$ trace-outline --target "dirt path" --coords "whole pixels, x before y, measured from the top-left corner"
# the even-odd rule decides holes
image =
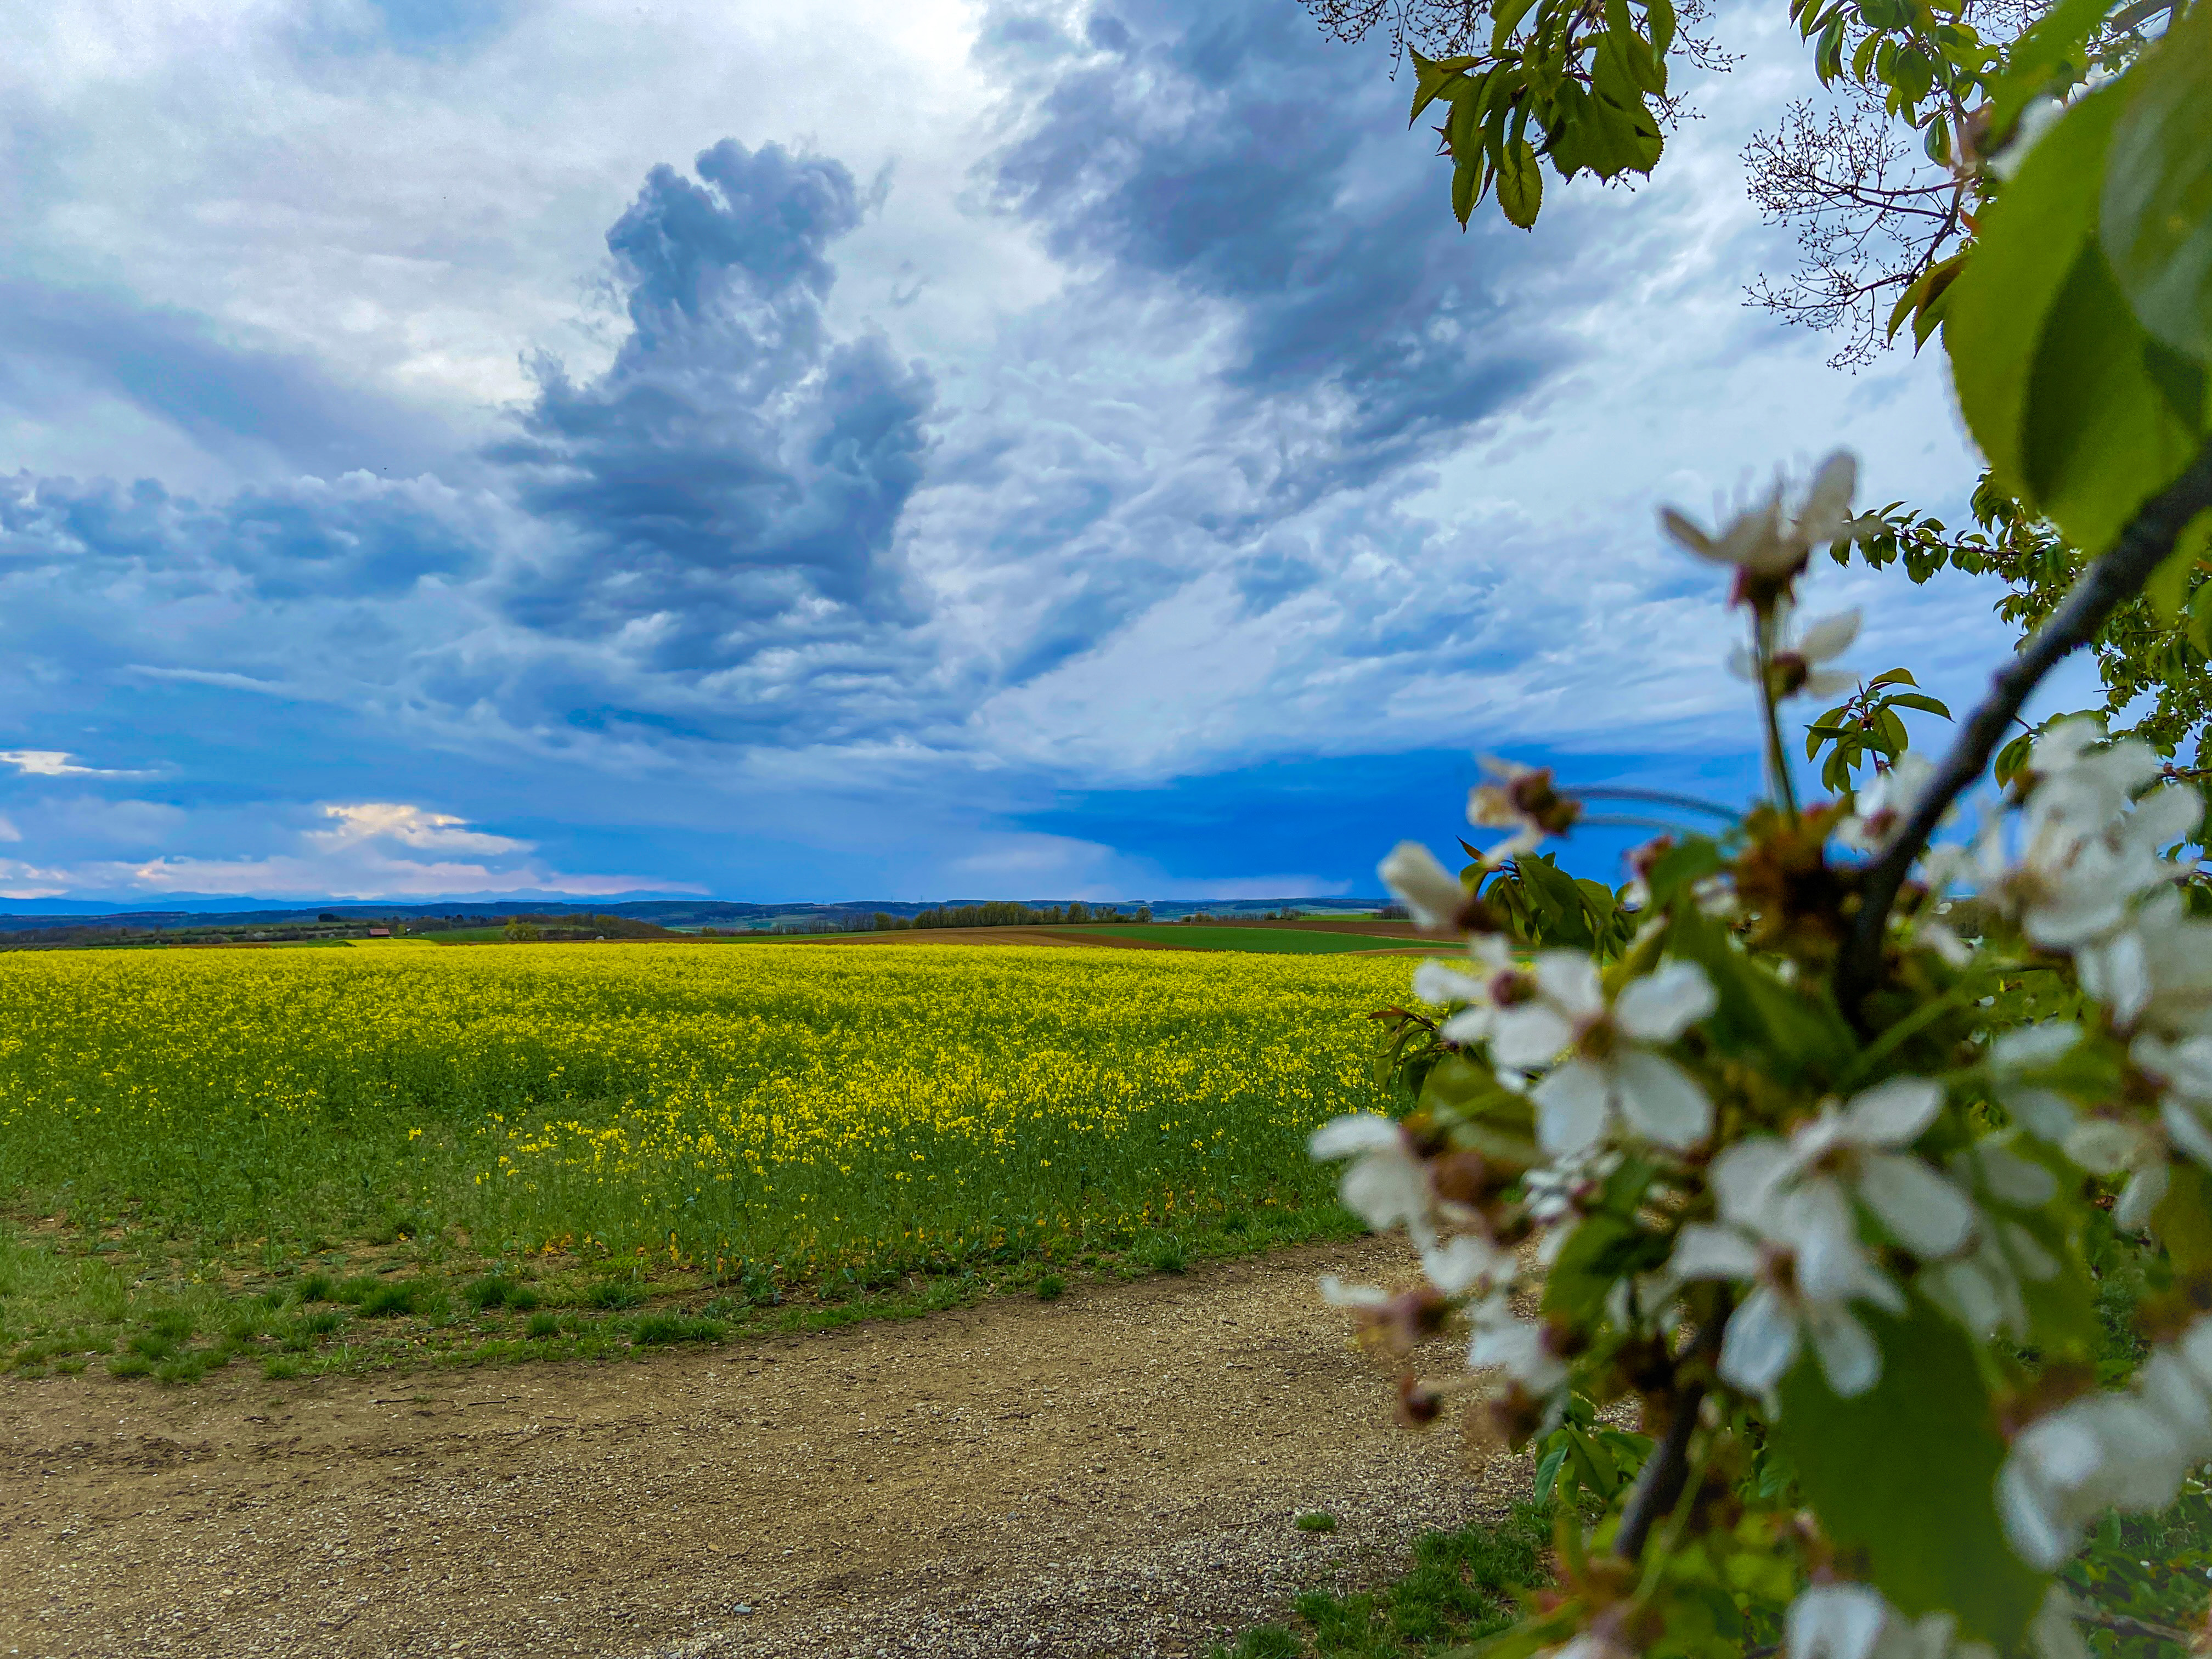
[[[1413,1437],[1389,1425],[1387,1387],[1312,1293],[1316,1272],[1401,1272],[1403,1252],[1374,1242],[1304,1249],[1129,1285],[1079,1290],[1056,1305],[1012,1298],[933,1317],[625,1364],[538,1365],[275,1384],[229,1373],[179,1392],[84,1376],[0,1387],[0,1656],[575,1655],[702,1659],[772,1655],[1184,1655],[1417,1530],[1498,1510],[1525,1473],[1505,1462],[1469,1476],[1457,1433]],[[1318,1508],[1340,1518],[1333,1535],[1297,1532],[1291,1516]]]

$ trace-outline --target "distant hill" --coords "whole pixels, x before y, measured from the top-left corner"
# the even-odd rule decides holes
[[[292,927],[328,921],[354,926],[441,918],[453,926],[491,926],[517,915],[612,915],[675,930],[802,928],[811,923],[835,926],[851,918],[880,912],[907,918],[929,909],[981,904],[981,899],[953,897],[921,901],[858,900],[832,903],[765,903],[689,898],[562,902],[532,897],[501,902],[434,902],[419,904],[344,902],[173,910],[108,908],[86,902],[26,913],[0,913],[0,935],[57,929],[157,933],[260,927]],[[1164,921],[1196,913],[1236,918],[1286,909],[1328,915],[1370,911],[1388,901],[1334,896],[1231,900],[1120,900],[1124,911],[1148,903],[1154,916]],[[1021,900],[1035,909],[1066,906],[1068,898]]]

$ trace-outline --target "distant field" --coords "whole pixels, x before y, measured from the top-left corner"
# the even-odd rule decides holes
[[[29,953],[0,957],[0,1354],[66,1317],[116,1319],[149,1294],[272,1294],[319,1262],[337,1276],[412,1264],[452,1273],[623,1264],[642,1283],[666,1275],[823,1292],[1017,1261],[1081,1261],[1102,1250],[1181,1252],[1206,1229],[1293,1236],[1343,1224],[1303,1140],[1328,1115],[1384,1103],[1370,1075],[1367,1011],[1404,996],[1401,961],[1131,948],[974,951],[947,942],[862,951],[767,942],[733,951],[672,943],[447,950],[398,939],[349,950]],[[1139,933],[1259,935],[1278,948],[1298,934],[1163,927]],[[366,1306],[380,1280],[351,1279]]]
[[[1302,931],[1291,927],[1211,927],[1176,924],[1126,924],[1083,928],[1083,933],[1202,951],[1268,954],[1319,954],[1373,950],[1388,942],[1361,933],[1325,931]]]

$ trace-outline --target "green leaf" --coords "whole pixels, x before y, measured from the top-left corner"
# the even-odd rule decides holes
[[[1534,0],[1502,0],[1492,8],[1493,27],[1492,46],[1493,53],[1503,51],[1522,20],[1534,3]]]
[[[2083,99],[2044,138],[1985,217],[1977,254],[1954,289],[1944,327],[1960,406],[2001,486],[2051,520],[2085,554],[2100,554],[2146,500],[2179,474],[2198,447],[2147,370],[2145,336],[2116,285],[2093,232],[2094,204],[2106,144],[2122,103],[2107,90]]]
[[[1821,32],[1814,49],[1814,64],[1817,75],[1824,86],[1841,74],[1841,51],[1844,29],[1844,19],[1838,15]]]
[[[2086,41],[2102,20],[2110,0],[2061,0],[2015,42],[2007,58],[2004,74],[1992,85],[1989,131],[2000,135],[2008,132],[2028,102],[2049,90],[2065,90],[2086,66]]]
[[[2212,9],[2198,3],[2174,21],[2165,36],[2122,80],[2126,105],[2113,129],[2100,208],[2100,237],[2118,282],[2138,320],[2158,340],[2201,363],[2212,364]]]
[[[1580,1325],[1600,1317],[1613,1284],[1626,1274],[1654,1270],[1668,1258],[1671,1243],[1666,1237],[1645,1231],[1617,1215],[1601,1211],[1583,1218],[1568,1235],[1547,1275],[1542,1305],[1546,1312],[1562,1315]]]
[[[2212,1272],[2212,1176],[2198,1165],[2185,1161],[2173,1164],[2167,1193],[2153,1212],[2150,1227],[2164,1247],[2177,1274],[2195,1277]]]
[[[1852,1034],[1832,1004],[1782,984],[1733,944],[1724,927],[1689,906],[1675,911],[1666,938],[1668,953],[1699,964],[1713,984],[1719,1006],[1703,1028],[1714,1042],[1730,1054],[1757,1054],[1778,1081],[1795,1082],[1804,1077],[1831,1079],[1843,1069],[1856,1046]]]
[[[1972,1347],[1958,1326],[1917,1297],[1902,1319],[1860,1304],[1854,1309],[1883,1350],[1883,1374],[1874,1389],[1850,1400],[1836,1396],[1814,1359],[1804,1358],[1778,1387],[1783,1410],[1772,1432],[1775,1443],[1797,1467],[1800,1488],[1836,1545],[1865,1552],[1874,1584],[1909,1617],[1950,1608],[1960,1617],[1962,1636],[1990,1642],[2004,1652],[2017,1646],[2050,1582],[2021,1562],[2006,1541],[1996,1508],[1995,1481],[2007,1452]]]
[[[1948,720],[1953,718],[1948,706],[1939,700],[1924,694],[1913,692],[1893,695],[1888,701],[1896,706],[1930,714]]]
[[[2212,509],[2197,515],[2183,529],[2172,552],[2159,566],[2145,586],[2145,593],[2162,624],[2171,627],[2178,622],[2189,599],[2191,579],[2212,542]]]
[[[1500,206],[1510,223],[1525,230],[1532,228],[1540,210],[1543,185],[1540,163],[1534,149],[1525,139],[1513,139],[1498,160],[1496,186]]]
[[[1910,670],[1901,667],[1890,670],[1875,677],[1867,683],[1869,689],[1876,689],[1893,684],[1917,686],[1917,680]]]
[[[1661,59],[1662,66],[1675,32],[1677,19],[1676,11],[1670,0],[1648,0],[1646,6],[1646,20],[1652,51]]]
[[[1650,894],[1650,906],[1654,910],[1666,908],[1681,890],[1723,868],[1724,861],[1717,844],[1705,836],[1689,836],[1662,854],[1646,872],[1646,884]]]
[[[1409,126],[1431,101],[1466,78],[1461,72],[1480,61],[1474,58],[1463,56],[1431,61],[1409,46],[1408,52],[1416,70],[1416,88],[1409,120]]]

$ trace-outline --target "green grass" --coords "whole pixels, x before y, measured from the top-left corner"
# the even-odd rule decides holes
[[[1522,1614],[1518,1595],[1548,1582],[1549,1511],[1524,1502],[1498,1524],[1430,1533],[1417,1540],[1412,1565],[1401,1576],[1352,1595],[1312,1592],[1295,1598],[1293,1620],[1247,1630],[1233,1647],[1215,1646],[1207,1659],[1437,1659],[1509,1627]],[[1299,1516],[1297,1525],[1306,1531],[1333,1531],[1334,1522],[1317,1514]],[[1328,1520],[1328,1527],[1307,1527],[1312,1519]]]
[[[1080,928],[1082,933],[1119,937],[1205,951],[1276,955],[1298,955],[1369,951],[1419,942],[1402,939],[1326,932],[1307,932],[1289,928],[1168,924],[1109,924]]]

